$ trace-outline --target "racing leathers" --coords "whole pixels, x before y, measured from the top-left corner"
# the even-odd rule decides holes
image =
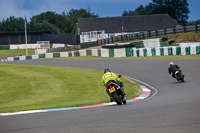
[[[176,71],[180,71],[181,73],[180,67],[178,65],[174,64],[175,65],[170,65],[170,67],[168,69],[169,74],[173,73],[172,74],[172,77],[175,78],[175,73]]]

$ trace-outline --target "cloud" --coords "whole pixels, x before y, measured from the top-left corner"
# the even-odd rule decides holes
[[[68,12],[72,9],[78,9],[83,8],[85,9],[90,8],[92,13],[93,12],[99,14],[100,17],[104,17],[121,16],[124,10],[133,10],[141,5],[145,6],[153,0],[0,0],[0,21],[1,21],[10,17],[11,16],[20,17],[24,17],[26,14],[26,16],[28,20],[33,16],[38,15],[44,12],[49,11],[53,11],[59,14],[61,14],[64,10],[66,14]],[[199,18],[198,15],[198,8],[197,6],[195,7],[194,5],[200,5],[196,3],[197,1],[194,2],[190,1],[191,4],[190,9],[191,9],[190,18],[195,19]]]
[[[0,0],[0,13],[1,11],[0,17],[0,21],[8,18],[11,16],[19,17],[23,17],[25,16],[25,14],[28,19],[35,15],[39,15],[43,12],[50,11],[54,11],[59,14],[63,12],[63,11],[68,12],[72,9],[78,9],[83,8],[85,9],[90,8],[92,12],[98,13],[99,15],[104,16],[112,14],[113,11],[114,13],[115,8],[118,8],[116,12],[121,12],[120,15],[123,14],[121,10],[123,9],[119,10],[120,5],[127,5],[128,2],[130,6],[131,5],[138,5],[139,2],[141,4],[145,2],[147,3],[151,0],[143,0],[142,2],[137,0],[130,1],[130,0],[82,0],[34,0]]]
[[[23,17],[26,16],[29,20],[32,16],[41,14],[42,12],[51,11],[55,11],[55,12],[60,14],[61,13],[64,11],[69,11],[71,5],[68,4],[69,1],[63,0],[56,0],[58,1],[52,0],[0,0],[0,21],[1,21],[10,17],[11,16],[19,17]]]
[[[24,0],[1,0],[0,3],[0,21],[3,21],[1,20],[6,19],[10,17],[11,16],[20,17],[24,17],[25,15],[27,16],[31,16],[31,12],[23,9],[22,6],[24,2]]]

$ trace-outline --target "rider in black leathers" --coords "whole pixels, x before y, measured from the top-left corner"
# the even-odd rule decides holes
[[[179,66],[175,64],[173,63],[175,62],[170,62],[170,65],[168,69],[170,75],[172,72],[172,77],[175,78],[175,73],[176,71],[180,71],[181,74],[183,72],[181,71]],[[183,76],[184,76],[184,75],[183,74]]]

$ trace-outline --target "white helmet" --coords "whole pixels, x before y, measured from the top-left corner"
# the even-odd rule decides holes
[[[174,65],[174,62],[170,62],[169,64],[170,66]]]

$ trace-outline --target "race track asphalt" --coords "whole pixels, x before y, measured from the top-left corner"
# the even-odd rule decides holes
[[[140,80],[152,86],[157,89],[157,93],[153,89],[153,95],[149,98],[119,106],[109,106],[75,110],[61,111],[42,113],[28,114],[9,116],[0,116],[0,133],[123,133],[196,133],[200,133],[200,59],[137,59],[132,59],[74,59],[76,60],[68,59],[44,59],[8,62],[11,64],[20,64],[43,65],[63,66],[93,69],[102,70],[103,75],[103,68],[109,68],[114,72]],[[168,65],[170,61],[173,61],[181,67],[185,75],[185,83],[179,83],[168,74]],[[101,76],[100,81],[101,83]]]

